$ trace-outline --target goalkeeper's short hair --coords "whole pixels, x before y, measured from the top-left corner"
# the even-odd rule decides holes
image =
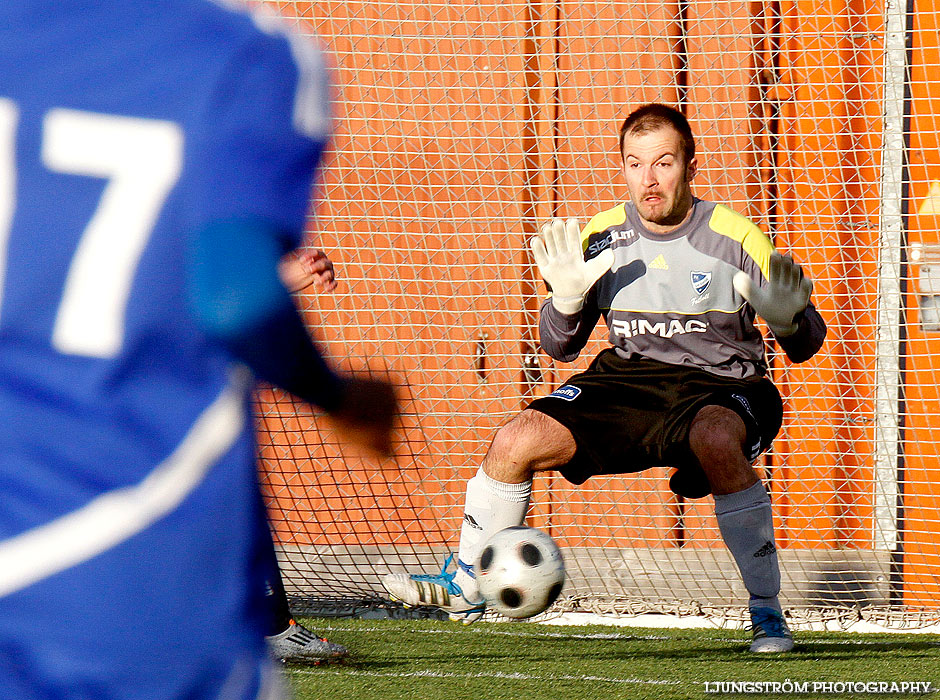
[[[622,157],[624,142],[627,134],[640,134],[657,130],[664,127],[671,127],[677,131],[681,138],[682,153],[687,165],[695,155],[695,140],[688,120],[681,111],[673,107],[660,103],[650,103],[636,109],[627,116],[620,129],[619,138],[620,153]]]

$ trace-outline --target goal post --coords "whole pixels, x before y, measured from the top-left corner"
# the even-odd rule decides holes
[[[336,101],[335,135],[310,221],[310,240],[335,260],[341,287],[332,294],[301,293],[298,298],[313,332],[336,365],[388,375],[402,386],[404,414],[396,458],[376,463],[346,454],[325,418],[280,392],[263,388],[257,398],[263,479],[288,592],[313,607],[382,604],[380,577],[389,571],[434,572],[457,545],[465,481],[476,471],[497,427],[587,363],[607,343],[601,328],[575,363],[555,363],[537,349],[537,307],[544,292],[527,250],[527,240],[549,216],[586,218],[627,196],[618,172],[617,130],[627,111],[658,100],[682,106],[696,132],[700,167],[693,191],[747,215],[807,268],[830,333],[821,352],[806,364],[792,365],[771,347],[772,373],[785,399],[784,428],[761,466],[773,499],[786,605],[800,619],[868,619],[905,626],[940,621],[939,442],[940,421],[940,143],[935,74],[940,65],[940,13],[889,0],[613,1],[338,0],[265,2],[322,42],[332,58]],[[710,500],[684,501],[669,492],[667,468],[594,479],[576,488],[554,474],[536,476],[528,524],[548,530],[564,549],[570,579],[557,608],[617,615],[651,610],[727,616],[746,605],[746,594],[718,533]]]

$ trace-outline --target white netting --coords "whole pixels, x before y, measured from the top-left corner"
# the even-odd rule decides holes
[[[345,457],[325,421],[278,393],[261,392],[263,467],[289,592],[318,599],[379,599],[378,576],[389,570],[433,571],[456,542],[465,481],[478,467],[496,427],[586,363],[604,345],[600,331],[576,363],[558,366],[535,348],[536,307],[542,293],[524,244],[539,222],[551,216],[587,217],[626,198],[618,173],[617,129],[630,108],[655,100],[683,106],[697,135],[701,168],[694,192],[745,213],[805,265],[816,282],[814,297],[830,328],[827,342],[819,356],[798,367],[773,354],[774,377],[786,399],[785,425],[764,467],[774,500],[787,606],[837,617],[870,611],[881,620],[936,621],[940,612],[940,489],[936,439],[940,261],[940,161],[931,77],[940,66],[937,13],[867,0],[832,2],[720,2],[695,0],[622,2],[421,1],[268,2],[321,40],[335,62],[336,135],[310,227],[312,243],[326,249],[337,264],[342,287],[333,295],[301,295],[311,325],[335,362],[349,368],[369,367],[406,385],[404,428],[398,459],[379,465]],[[746,595],[718,534],[710,502],[681,502],[666,488],[666,469],[596,480],[574,489],[559,477],[537,477],[530,524],[549,530],[567,550],[569,600],[617,614],[648,609],[710,611],[743,604]]]

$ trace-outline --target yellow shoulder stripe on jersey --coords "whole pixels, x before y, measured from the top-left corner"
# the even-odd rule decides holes
[[[612,208],[599,213],[593,217],[581,231],[580,237],[582,249],[586,247],[589,237],[594,233],[601,232],[608,228],[624,223],[626,220],[625,204],[620,204]]]
[[[710,226],[715,232],[730,238],[739,243],[747,254],[755,261],[765,278],[769,278],[769,261],[771,256],[775,251],[773,244],[760,228],[748,219],[722,204],[716,204],[709,222]]]

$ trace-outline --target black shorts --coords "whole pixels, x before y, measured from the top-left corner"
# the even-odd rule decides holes
[[[672,487],[674,491],[692,498],[702,497],[710,493],[707,480],[688,444],[691,423],[698,411],[706,405],[720,405],[733,410],[741,416],[747,428],[746,457],[753,461],[770,446],[781,426],[782,403],[775,385],[764,376],[742,380],[718,376],[702,369],[672,365],[646,359],[625,360],[611,348],[601,352],[584,372],[575,375],[551,394],[532,401],[527,407],[550,416],[568,428],[574,436],[577,448],[574,458],[558,470],[570,483],[581,484],[594,475],[634,473],[659,465],[679,469]],[[686,489],[681,488],[683,483],[693,485]]]

